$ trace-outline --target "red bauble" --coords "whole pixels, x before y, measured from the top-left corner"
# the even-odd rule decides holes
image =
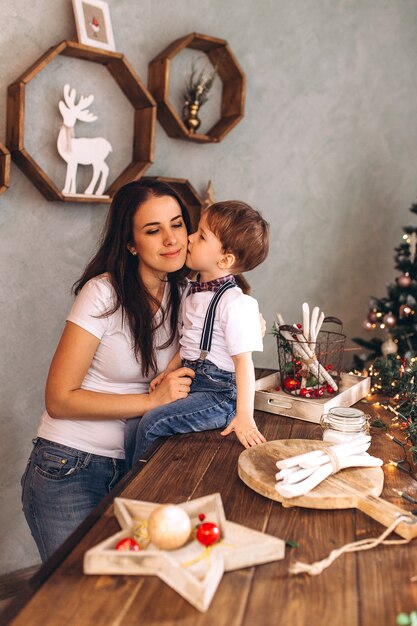
[[[383,321],[384,323],[387,327],[392,328],[396,326],[397,320],[395,316],[395,315],[392,314],[392,312],[390,312],[385,315],[384,314]]]
[[[198,526],[196,533],[196,539],[203,545],[207,547],[215,543],[220,539],[221,535],[220,529],[218,525],[212,522],[204,522]]]
[[[140,546],[134,539],[127,537],[118,542],[116,546],[116,550],[121,551],[140,551]]]
[[[205,514],[204,513],[200,513],[198,516],[199,520],[202,522],[203,522],[205,518]]]
[[[309,397],[310,395],[310,393],[308,389],[306,388],[301,388],[300,390],[300,394],[298,394],[302,397]]]
[[[283,382],[283,386],[286,391],[293,391],[299,388],[300,386],[300,382],[293,378],[289,377],[286,377]]]
[[[320,388],[315,390],[314,392],[314,396],[318,398],[322,397],[324,395],[325,389],[326,388],[322,387]]]
[[[410,273],[405,273],[405,274],[396,278],[396,281],[399,286],[403,288],[408,288],[411,284],[412,280],[409,274]]]
[[[336,392],[335,391],[331,385],[327,385],[326,387],[326,391],[328,394],[332,394]]]
[[[404,304],[400,306],[399,311],[399,315],[401,319],[403,319],[409,316],[412,312],[412,308],[407,304]]]
[[[368,313],[367,318],[367,320],[372,323],[376,323],[378,320],[377,312],[373,310],[372,310]]]

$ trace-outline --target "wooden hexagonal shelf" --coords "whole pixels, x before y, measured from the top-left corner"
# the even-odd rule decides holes
[[[204,202],[192,185],[187,179],[156,176],[154,177],[144,177],[144,180],[150,180],[161,181],[169,184],[180,195],[186,206],[190,215],[192,231],[193,233],[197,228],[201,211],[204,206]]]
[[[70,41],[64,41],[50,49],[42,56],[12,84],[8,88],[7,125],[7,144],[13,159],[39,190],[49,200],[57,200],[73,202],[108,203],[109,199],[91,196],[68,196],[63,194],[35,160],[31,156],[24,147],[25,107],[25,86],[54,59],[59,55],[77,58],[104,65],[134,108],[133,151],[133,157],[131,162],[106,190],[105,194],[111,198],[119,187],[125,183],[139,178],[153,162],[156,115],[156,103],[123,54],[102,50]]]
[[[4,193],[8,189],[9,185],[10,175],[10,154],[4,145],[0,143],[0,194]]]
[[[196,33],[192,33],[175,41],[150,62],[148,70],[148,86],[158,105],[157,112],[158,119],[169,136],[202,143],[219,142],[234,128],[242,118],[244,113],[245,92],[246,80],[244,74],[226,41],[206,35]],[[213,66],[217,66],[217,73],[222,81],[221,116],[217,123],[205,134],[195,133],[190,132],[174,108],[169,99],[169,87],[170,65],[173,58],[185,48],[190,48],[200,50],[207,54]]]

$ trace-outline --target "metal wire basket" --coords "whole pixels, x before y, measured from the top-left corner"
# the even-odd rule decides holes
[[[295,326],[285,325],[279,325],[277,339],[279,368],[282,390],[290,394],[306,398],[318,398],[332,396],[338,392],[340,384],[343,356],[346,337],[342,332],[343,325],[340,319],[335,317],[326,317],[322,323],[332,323],[340,326],[340,331],[320,330],[315,342],[309,342],[305,339],[302,329]],[[288,333],[293,339],[288,339]]]

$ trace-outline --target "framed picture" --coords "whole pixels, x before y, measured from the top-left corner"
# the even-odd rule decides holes
[[[109,8],[107,3],[101,0],[72,0],[73,4],[79,43],[107,50],[111,50],[115,51],[115,45],[110,18]]]

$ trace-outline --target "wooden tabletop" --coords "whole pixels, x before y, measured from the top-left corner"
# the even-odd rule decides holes
[[[129,475],[36,575],[0,618],[0,623],[16,626],[55,625],[97,626],[164,625],[176,624],[195,626],[251,626],[256,625],[307,626],[395,626],[397,613],[417,610],[417,583],[410,582],[411,577],[417,575],[417,542],[396,546],[380,546],[370,551],[344,555],[319,576],[289,576],[288,566],[295,561],[313,562],[324,558],[332,550],[354,540],[378,536],[384,528],[357,510],[324,511],[293,508],[286,509],[249,489],[238,477],[237,464],[242,448],[234,435],[224,438],[216,431],[174,437],[164,442],[141,470]],[[156,577],[125,576],[85,576],[82,565],[85,551],[119,530],[113,511],[112,500],[116,496],[163,503],[178,503],[216,492],[221,494],[227,519],[300,545],[287,549],[283,560],[225,574],[207,613],[201,613]],[[291,438],[322,438],[319,425],[267,413],[256,412],[258,426],[268,440]],[[417,495],[417,482],[407,474],[389,466],[384,468],[385,484],[382,497],[410,510],[414,507],[395,495],[393,487]],[[382,431],[373,428],[372,453],[386,461],[401,457],[401,448],[387,439]],[[366,404],[366,412],[376,411]]]

